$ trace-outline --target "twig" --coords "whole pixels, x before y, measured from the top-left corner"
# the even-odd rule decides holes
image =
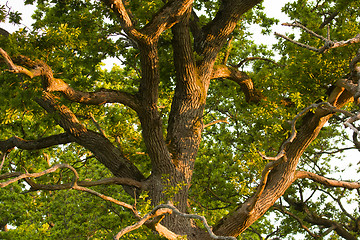
[[[105,138],[106,136],[106,135],[104,131],[98,123],[91,112],[90,111],[89,115],[92,121],[96,127],[101,133]]]

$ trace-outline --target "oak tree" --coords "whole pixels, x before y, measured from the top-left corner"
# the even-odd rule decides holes
[[[287,4],[284,10],[295,21],[284,25],[302,30],[299,38],[278,33],[279,43],[271,49],[255,44],[246,28],[252,23],[259,23],[266,35],[276,20],[265,15],[260,0],[191,1],[63,0],[25,0],[29,4],[37,4],[32,29],[23,28],[13,34],[1,29],[1,137],[0,214],[1,238],[37,235],[34,239],[63,238],[142,238],[233,239],[237,237],[282,237],[300,233],[313,238],[321,238],[331,233],[346,239],[357,239],[360,234],[359,213],[346,211],[341,199],[358,204],[348,189],[356,189],[359,197],[360,182],[325,177],[332,171],[328,162],[344,133],[339,124],[343,123],[354,132],[354,148],[359,148],[358,129],[356,125],[360,75],[357,65],[360,60],[359,2],[339,0],[327,1],[299,1]],[[3,4],[0,17],[19,23],[20,15]],[[270,218],[260,218],[269,211],[279,212],[284,225],[276,228]],[[122,62],[110,70],[103,69],[101,62],[110,57]],[[274,62],[274,50],[280,54],[280,60]],[[143,225],[149,230],[131,233]],[[6,229],[7,224],[17,227],[13,230]]]

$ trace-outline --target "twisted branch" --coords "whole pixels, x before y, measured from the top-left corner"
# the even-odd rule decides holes
[[[286,210],[283,206],[279,205],[274,205],[273,209],[280,211],[280,212],[285,214],[295,219],[305,231],[309,233],[312,237],[316,238],[320,237],[319,235],[314,233],[305,225],[301,219],[294,214]]]
[[[57,190],[72,189],[89,193],[103,199],[114,203],[118,205],[130,209],[138,218],[139,216],[135,208],[131,205],[117,200],[113,198],[97,192],[91,189],[86,188],[85,186],[92,186],[112,184],[118,184],[134,186],[140,188],[142,187],[142,184],[132,179],[122,178],[109,178],[91,182],[87,181],[78,181],[79,176],[75,168],[67,164],[57,164],[48,169],[41,172],[35,173],[21,173],[17,172],[0,175],[0,180],[11,178],[10,180],[0,183],[0,187],[2,188],[20,180],[24,179],[31,187],[30,191],[43,190]],[[38,177],[54,172],[59,169],[63,169],[64,168],[68,168],[75,174],[71,183],[60,184],[56,185],[48,185],[38,184],[29,179]]]
[[[9,68],[9,72],[20,73],[26,75],[31,78],[43,76],[42,80],[42,84],[45,91],[50,92],[60,92],[69,100],[75,102],[91,105],[101,105],[107,103],[121,103],[135,110],[135,111],[139,109],[136,97],[129,93],[121,91],[116,90],[102,89],[98,91],[94,92],[85,92],[76,90],[71,87],[61,79],[56,78],[53,76],[53,72],[50,66],[48,66],[45,62],[38,60],[34,61],[29,58],[25,56],[19,56],[13,59],[7,54],[7,52],[0,48],[0,53],[5,61]]]
[[[180,216],[185,218],[196,219],[201,221],[208,232],[211,238],[215,239],[228,240],[236,240],[236,238],[235,237],[231,237],[217,236],[213,233],[205,218],[205,217],[199,215],[193,214],[188,214],[180,212],[177,208],[172,205],[168,204],[161,204],[157,206],[152,210],[152,211],[148,213],[138,222],[121,230],[115,237],[116,240],[117,240],[125,234],[139,228],[140,227],[148,220],[165,214],[176,214]],[[161,222],[162,218],[160,218]]]
[[[359,189],[360,187],[360,182],[356,182],[342,181],[335,180],[324,177],[311,172],[305,171],[297,171],[295,174],[295,179],[307,178],[311,179],[316,182],[317,182],[326,186],[333,187],[342,187],[348,189]]]
[[[327,50],[339,47],[347,46],[347,45],[360,42],[360,34],[359,34],[353,38],[343,41],[333,41],[318,34],[307,28],[300,23],[299,22],[295,22],[293,23],[285,23],[281,24],[284,26],[288,26],[300,28],[316,38],[318,38],[324,42],[324,44],[322,47],[318,48],[305,44],[301,43],[290,38],[286,36],[275,32],[275,35],[293,43],[301,47],[315,52],[322,53],[326,52]]]

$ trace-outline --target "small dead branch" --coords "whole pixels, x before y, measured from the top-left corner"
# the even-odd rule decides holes
[[[0,154],[1,157],[0,158],[1,159],[0,170],[0,172],[4,164],[6,157],[6,153],[1,153],[3,154]]]
[[[193,214],[188,214],[180,212],[177,208],[172,205],[168,204],[163,204],[156,206],[152,211],[147,214],[138,222],[133,225],[127,227],[120,231],[115,237],[116,240],[117,240],[125,234],[139,228],[140,227],[145,224],[145,222],[152,218],[153,218],[166,214],[176,214],[180,216],[186,218],[201,220],[204,226],[207,230],[211,238],[215,239],[228,240],[236,240],[236,238],[234,237],[216,236],[212,231],[205,218],[205,217],[199,215]],[[161,217],[158,223],[163,219]]]
[[[225,123],[229,124],[228,119],[229,118],[224,118],[226,119],[222,119],[216,120],[214,121],[204,125],[203,127],[204,129],[215,124],[220,123]]]
[[[96,127],[101,133],[105,138],[106,136],[105,131],[104,131],[96,120],[92,113],[90,111],[89,115],[92,121]]]
[[[300,28],[311,35],[323,41],[324,43],[323,47],[318,48],[305,44],[301,43],[290,38],[284,35],[277,33],[275,33],[275,35],[293,43],[303,48],[305,48],[312,51],[320,53],[323,53],[330,49],[334,48],[341,47],[351,44],[360,42],[360,34],[359,34],[353,38],[343,41],[334,41],[330,40],[329,36],[329,32],[327,38],[322,36],[307,28],[305,26],[298,22],[293,22],[295,23],[285,23],[281,24],[284,26],[288,26]]]

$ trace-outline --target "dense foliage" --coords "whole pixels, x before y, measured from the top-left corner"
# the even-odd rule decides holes
[[[224,77],[211,80],[202,117],[204,126],[188,194],[187,212],[205,216],[210,225],[217,225],[223,217],[237,209],[256,192],[265,166],[268,162],[259,153],[274,156],[291,131],[290,121],[303,109],[313,103],[327,100],[337,81],[349,74],[349,63],[355,56],[359,47],[358,43],[329,50],[323,53],[314,52],[281,38],[275,46],[258,45],[254,35],[248,29],[249,24],[260,24],[264,34],[271,34],[271,26],[279,21],[267,17],[260,3],[243,15],[217,56],[215,64],[233,66],[250,57],[258,58],[236,67],[253,80],[255,98],[249,99],[237,82]],[[100,92],[106,89],[118,90],[136,95],[141,89],[143,71],[140,59],[140,46],[121,27],[122,21],[102,1],[82,0],[26,0],[26,4],[33,4],[37,7],[31,29],[23,28],[7,36],[0,36],[0,46],[14,59],[21,54],[33,60],[40,59],[50,66],[55,77],[61,79],[75,89],[87,92]],[[53,190],[35,191],[22,179],[0,190],[0,239],[111,239],[122,229],[138,221],[129,210],[90,194],[73,190]],[[360,191],[343,188],[329,187],[309,179],[298,179],[292,185],[267,213],[238,236],[239,239],[296,239],[299,235],[304,239],[357,239],[360,235]],[[44,110],[38,100],[43,90],[41,77],[32,78],[10,72],[4,60],[1,64],[0,85],[0,140],[4,141],[14,136],[31,141],[63,133],[65,129],[58,124],[55,114]],[[153,162],[142,133],[142,124],[135,109],[120,103],[107,103],[100,105],[87,105],[64,98],[60,93],[53,93],[59,104],[66,105],[87,129],[104,135],[128,159],[136,166],[146,179],[150,179],[154,171]],[[82,181],[92,181],[113,177],[114,172],[96,159],[96,154],[78,143],[72,142],[29,151],[20,147],[3,152],[3,163],[0,174],[15,172],[41,172],[56,164],[67,163],[76,169]],[[360,33],[359,15],[360,2],[339,0],[323,1],[299,0],[285,5],[283,10],[292,20],[300,23],[318,34],[338,41],[350,39]],[[343,175],[347,167],[359,172],[359,167],[343,160],[346,151],[341,150],[345,145],[354,148],[351,137],[344,130],[345,115],[339,114],[333,116],[301,157],[297,169],[340,180],[360,181],[358,175]],[[173,37],[176,33],[169,30],[164,31],[158,39],[159,71],[160,80],[157,107],[160,114],[164,135],[168,134],[174,93],[177,85],[174,60]],[[135,206],[142,217],[154,207],[149,192],[143,191],[133,196],[120,185],[101,185],[90,188],[100,193]],[[153,15],[165,6],[166,1],[137,1],[123,1],[136,29],[146,27]],[[221,1],[194,1],[193,8],[198,15],[200,28],[207,25],[221,8]],[[67,168],[34,179],[41,184],[61,184],[73,181],[73,172]],[[169,199],[179,193],[183,183],[174,184],[165,173],[162,177],[164,198]],[[0,3],[0,22],[21,23],[21,14]],[[289,36],[299,42],[320,48],[325,42],[304,31]],[[153,230],[143,227],[126,235],[123,239],[161,239]],[[101,62],[111,57],[120,63],[109,69]],[[307,117],[311,117],[311,111],[298,121],[296,127],[301,128]],[[343,109],[354,112],[359,108],[350,102]],[[196,62],[204,61],[200,51],[193,51]]]

